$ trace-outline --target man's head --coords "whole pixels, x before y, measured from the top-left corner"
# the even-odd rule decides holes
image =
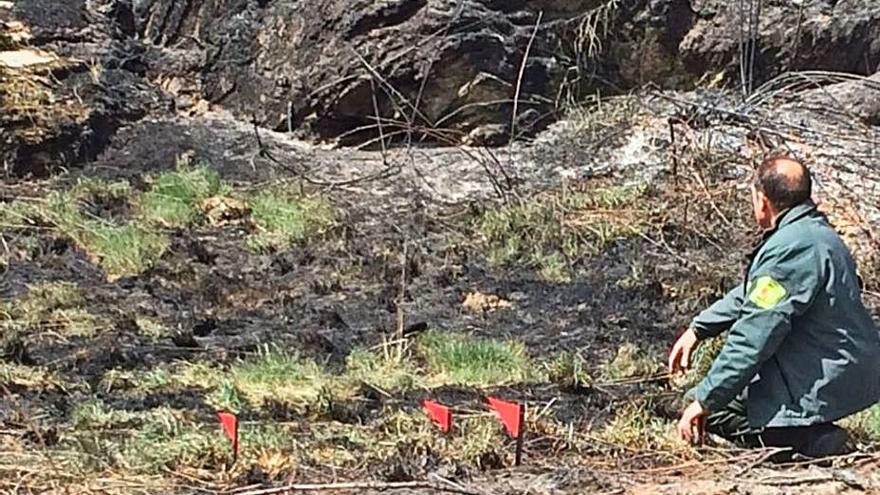
[[[764,160],[755,172],[752,188],[752,195],[755,218],[761,227],[767,229],[773,227],[777,216],[781,212],[806,201],[811,198],[812,183],[810,173],[805,165],[793,158],[783,155],[777,155]]]

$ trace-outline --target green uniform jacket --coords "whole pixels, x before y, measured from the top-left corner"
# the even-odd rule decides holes
[[[697,387],[696,398],[710,413],[720,410],[739,394],[747,392],[747,411],[750,426],[754,428],[804,426],[836,420],[871,406],[880,399],[880,335],[862,301],[855,265],[850,252],[824,216],[811,202],[789,209],[777,219],[777,227],[767,232],[752,255],[745,283],[737,287],[695,318],[692,325],[700,340],[729,330],[727,340],[707,375]]]

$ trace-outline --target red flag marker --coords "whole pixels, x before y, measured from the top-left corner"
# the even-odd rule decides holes
[[[422,402],[423,408],[432,420],[440,427],[442,431],[448,433],[452,427],[452,413],[450,408],[433,401],[427,400]]]
[[[511,437],[516,438],[520,437],[521,428],[523,420],[523,406],[517,403],[500,400],[489,396],[488,400],[490,407],[495,410],[498,415],[500,420]]]
[[[505,401],[488,396],[488,402],[491,408],[495,410],[507,433],[516,440],[515,464],[518,466],[521,464],[525,424],[524,420],[525,414],[525,405],[518,403]]]
[[[236,415],[228,412],[219,412],[217,413],[222,429],[232,444],[233,454],[233,463],[237,460],[239,450],[238,433],[238,419]]]

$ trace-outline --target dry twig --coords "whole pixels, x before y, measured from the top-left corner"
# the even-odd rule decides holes
[[[362,481],[360,482],[349,482],[318,484],[289,484],[285,486],[237,492],[228,492],[237,495],[277,495],[302,491],[313,492],[320,492],[366,490],[397,490],[406,489],[413,490],[422,489],[466,495],[486,495],[481,492],[455,484],[440,483],[436,481],[379,482],[375,481]]]

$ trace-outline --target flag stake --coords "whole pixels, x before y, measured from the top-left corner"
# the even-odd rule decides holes
[[[515,462],[515,466],[521,466],[522,458],[524,439],[526,429],[525,424],[525,405],[521,404],[519,412],[519,422],[520,426],[519,433],[516,439]]]
[[[511,402],[498,399],[494,397],[488,397],[487,400],[490,407],[494,410],[509,436],[516,440],[515,463],[516,466],[521,465],[524,442],[525,424],[525,404],[518,402]]]

